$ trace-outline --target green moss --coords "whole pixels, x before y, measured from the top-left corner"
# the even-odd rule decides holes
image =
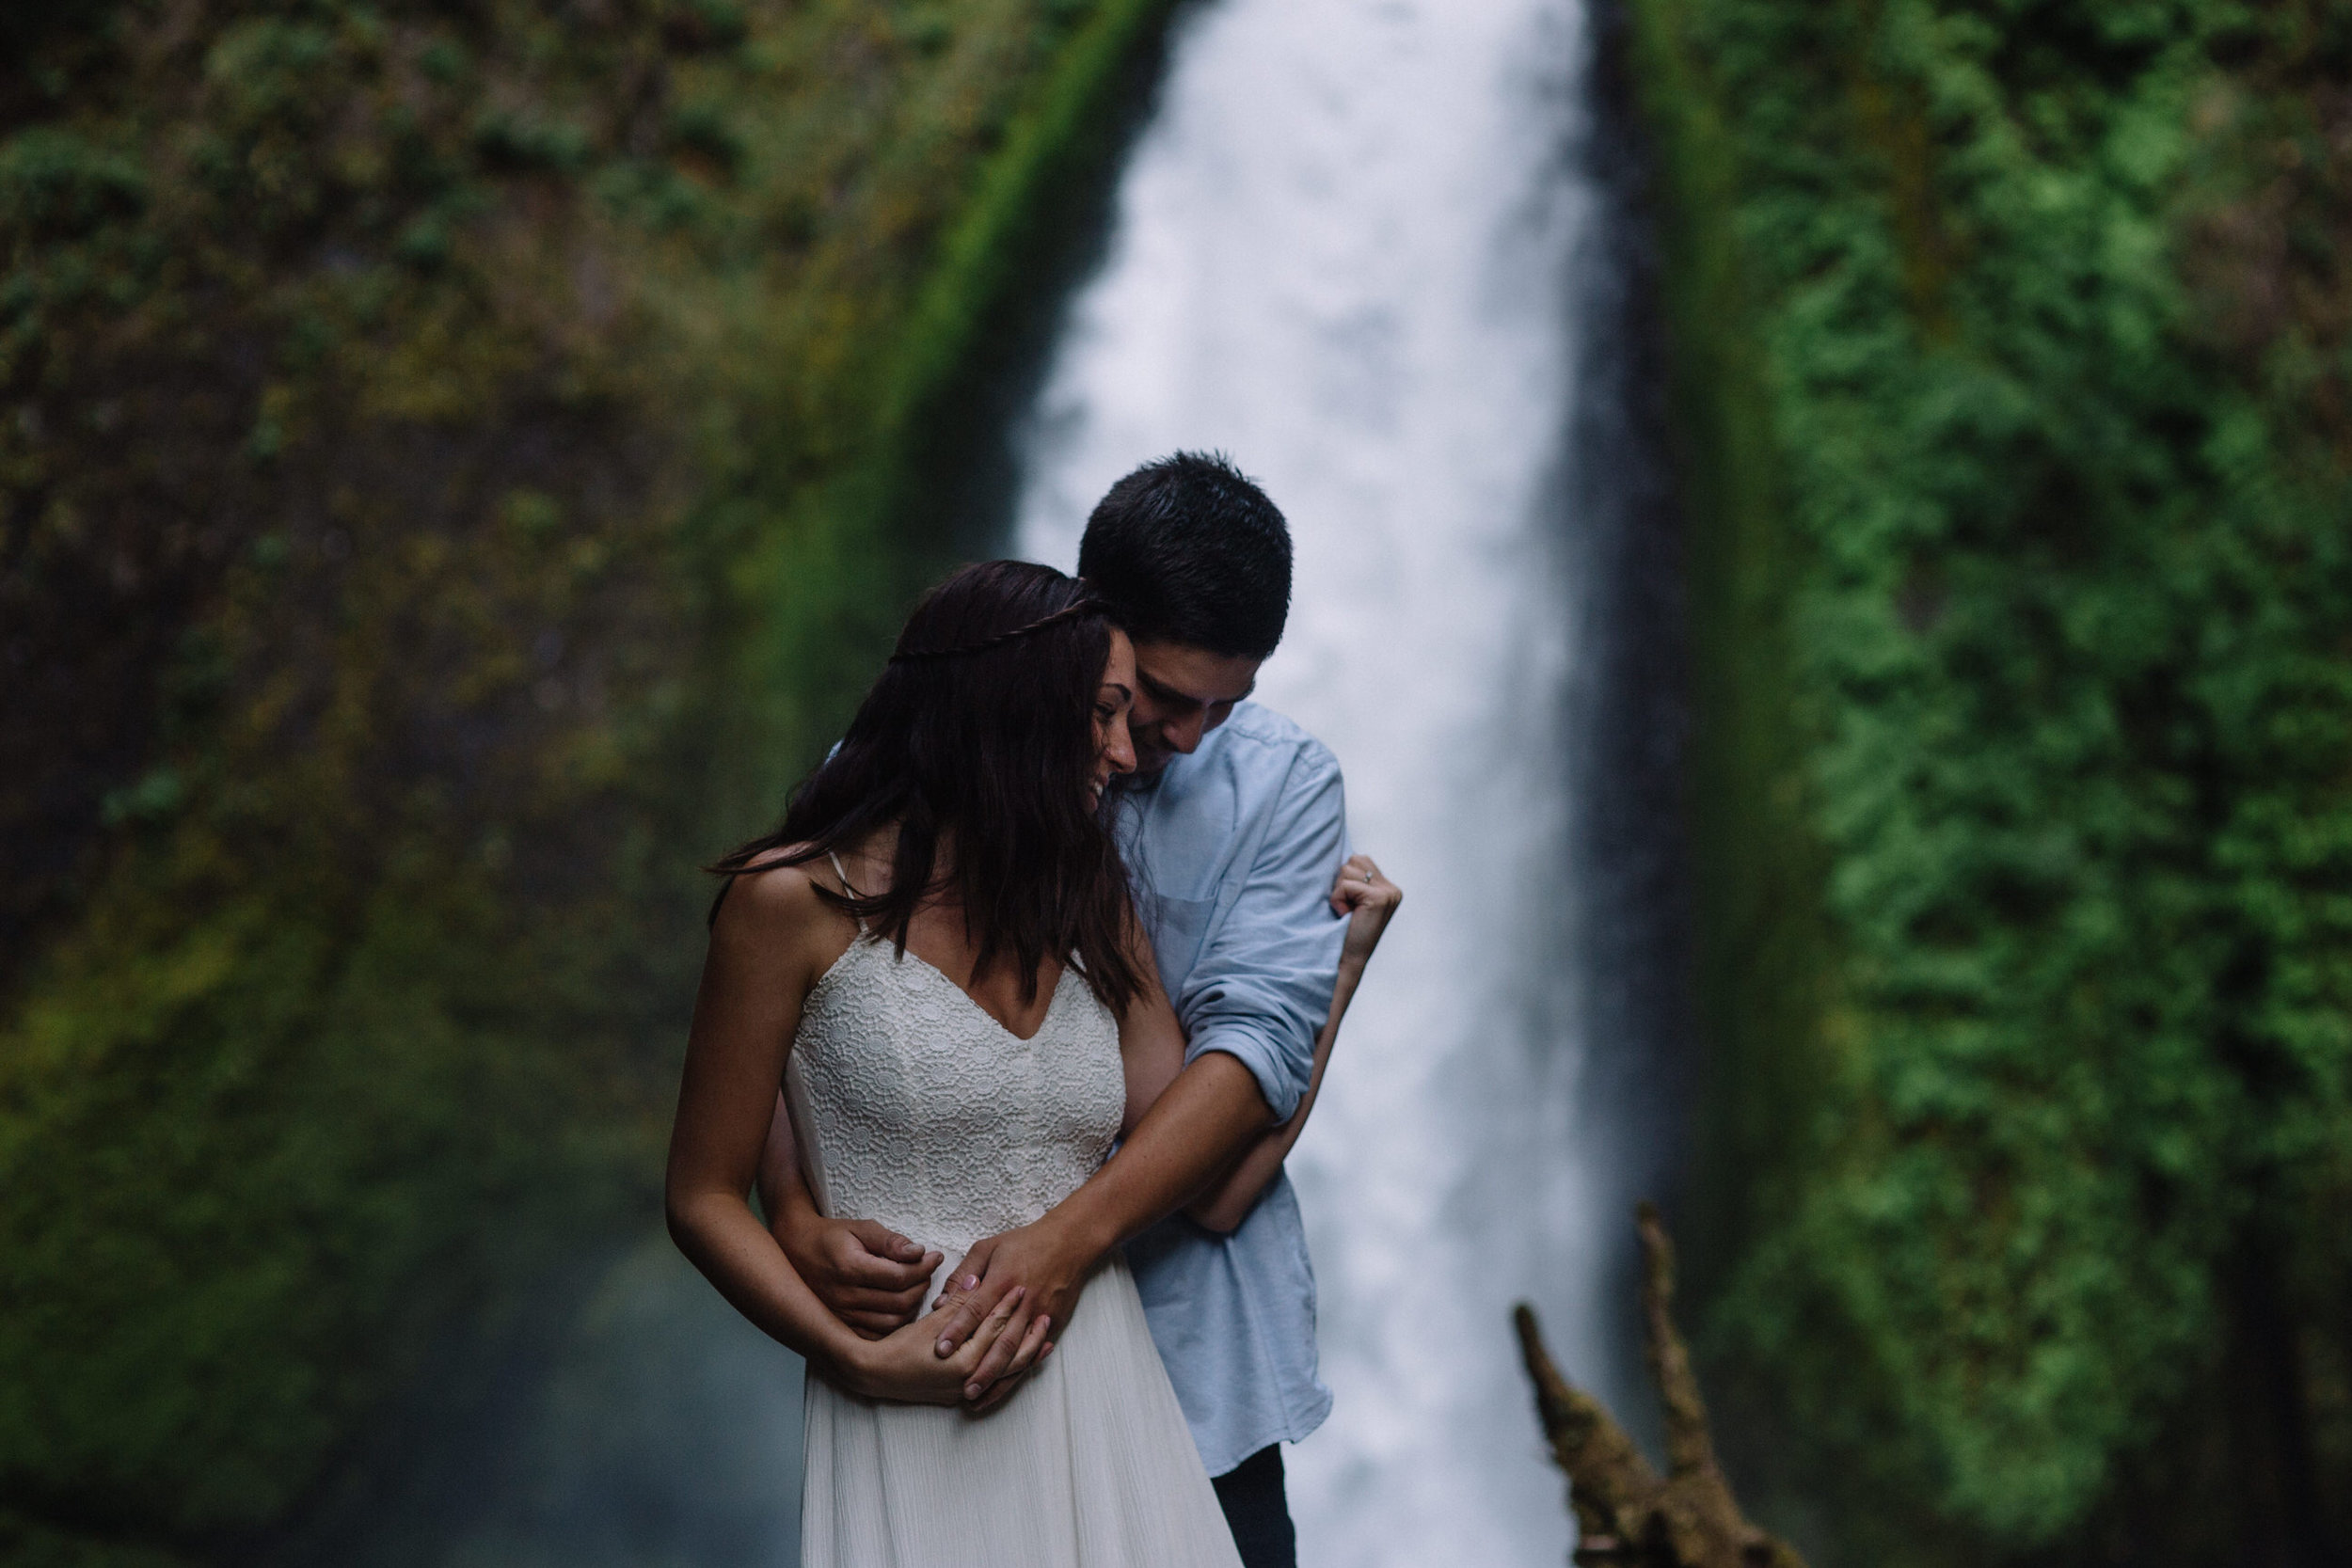
[[[266,1538],[304,1496],[329,1489],[352,1434],[455,1324],[494,1320],[566,1256],[648,1220],[706,895],[691,867],[766,821],[862,689],[883,635],[940,552],[924,427],[988,369],[993,329],[1036,274],[992,253],[1038,255],[1066,178],[1091,156],[1167,8],[1156,0],[926,6],[772,2],[596,8],[240,5],[151,37],[124,7],[65,11],[16,38],[0,158],[1,639],[23,682],[0,773],[0,1522],[13,1560],[145,1561]]]
[[[2335,88],[2352,38],[2330,11],[2194,3],[1791,6],[1772,0],[1636,0],[1637,55],[1668,193],[1669,286],[1700,633],[1699,838],[1712,1085],[1702,1221],[1714,1360],[1757,1478],[1838,1561],[2218,1560],[2247,1539],[2342,1540],[2352,1522],[2317,1479],[2352,1465],[2339,1408],[2352,1258],[2337,1223],[2351,1144],[2352,698],[2352,432],[2342,249],[2352,202]]]
[[[0,1555],[18,1568],[185,1568],[191,1560],[158,1548],[130,1543],[96,1541],[86,1535],[35,1523],[0,1512]]]

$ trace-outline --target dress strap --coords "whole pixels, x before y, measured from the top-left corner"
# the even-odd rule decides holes
[[[851,883],[836,853],[828,849],[827,858],[846,892],[853,898],[860,898],[864,896]],[[859,933],[862,937],[870,935],[866,921],[861,916],[856,917]]]

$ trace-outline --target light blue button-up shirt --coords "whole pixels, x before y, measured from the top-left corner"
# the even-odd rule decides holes
[[[1327,1017],[1346,923],[1327,903],[1346,847],[1341,771],[1329,751],[1293,723],[1264,707],[1244,703],[1189,755],[1176,756],[1157,780],[1121,788],[1119,829],[1165,987],[1188,1035],[1187,1059],[1224,1050],[1248,1067],[1278,1119],[1291,1117],[1311,1080],[1313,1040]],[[1238,1227],[1222,1237],[1177,1214],[1140,1235],[1126,1249],[1151,1327],[1209,1474],[1221,1476],[1267,1445],[1304,1438],[1327,1416],[1332,1396],[1317,1376],[1314,1284],[1296,1198],[1286,1174],[1279,1174]]]

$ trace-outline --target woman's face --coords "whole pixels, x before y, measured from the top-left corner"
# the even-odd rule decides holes
[[[1129,730],[1129,715],[1133,703],[1136,678],[1133,646],[1125,633],[1113,626],[1108,655],[1095,695],[1093,714],[1094,765],[1089,790],[1089,808],[1098,807],[1110,780],[1113,776],[1133,771],[1137,762]]]

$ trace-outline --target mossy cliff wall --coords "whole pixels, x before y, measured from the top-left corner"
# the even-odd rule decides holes
[[[953,476],[980,438],[967,411],[997,371],[1081,193],[1098,177],[1168,8],[1160,0],[628,0],[90,4],[15,8],[0,25],[0,633],[8,683],[0,753],[0,1554],[14,1561],[244,1560],[336,1481],[356,1432],[454,1324],[490,1320],[598,1237],[648,1225],[707,890],[691,867],[765,822],[855,698],[898,613],[956,540]]]
[[[2352,13],[2306,0],[1629,0],[1630,51],[1654,149],[1699,675],[1695,828],[1709,1080],[1690,1231],[1706,1289],[1708,1353],[1750,1485],[1831,1562],[2338,1562],[2352,1537]]]

